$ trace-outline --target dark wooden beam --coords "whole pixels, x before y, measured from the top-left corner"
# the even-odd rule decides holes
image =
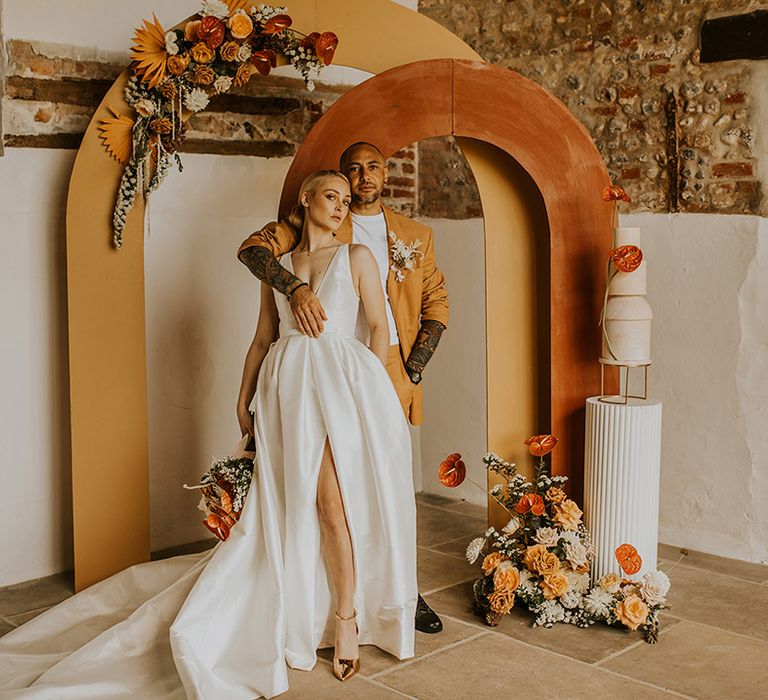
[[[758,10],[750,13],[710,19],[703,22],[700,35],[701,63],[707,63],[739,59],[768,59],[768,10]]]

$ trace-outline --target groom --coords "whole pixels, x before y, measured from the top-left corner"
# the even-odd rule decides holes
[[[434,353],[448,320],[448,300],[443,275],[435,264],[432,230],[383,206],[380,197],[388,175],[385,158],[377,147],[367,142],[358,142],[348,147],[340,157],[340,170],[350,179],[352,200],[349,214],[336,233],[340,242],[365,244],[372,252],[377,261],[385,293],[390,336],[390,344],[387,368],[406,416],[413,426],[422,424],[422,372]],[[276,258],[292,249],[299,242],[294,230],[282,223],[273,222],[251,235],[239,248],[238,257],[256,277],[287,296],[298,325],[306,335],[317,337],[323,332],[326,317],[322,305],[310,287],[280,265]],[[415,618],[416,630],[433,634],[442,630],[442,622],[419,594]]]

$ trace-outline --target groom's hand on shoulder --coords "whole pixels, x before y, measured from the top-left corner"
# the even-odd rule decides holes
[[[328,319],[318,298],[308,285],[305,283],[296,287],[291,293],[289,299],[290,307],[299,328],[306,335],[317,338],[324,330],[324,322]]]

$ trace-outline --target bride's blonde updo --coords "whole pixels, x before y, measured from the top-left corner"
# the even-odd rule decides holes
[[[305,216],[305,208],[300,201],[305,192],[314,193],[323,180],[329,177],[335,177],[343,180],[350,186],[348,178],[342,172],[331,169],[325,169],[319,170],[311,174],[303,181],[298,194],[298,202],[291,210],[287,218],[288,223],[300,234],[302,233]]]

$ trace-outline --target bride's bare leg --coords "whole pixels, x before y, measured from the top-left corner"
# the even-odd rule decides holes
[[[324,544],[326,566],[336,592],[336,612],[343,617],[352,617],[354,610],[354,566],[351,539],[330,444],[326,439],[318,480],[317,495],[317,506],[321,531]],[[347,621],[336,621],[336,657],[350,659],[358,656],[357,635],[354,618]]]

